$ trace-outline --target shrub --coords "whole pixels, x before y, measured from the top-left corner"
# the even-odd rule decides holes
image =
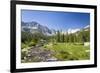
[[[21,43],[21,49],[27,48],[29,46],[27,44],[23,43]]]
[[[31,42],[30,41],[29,46],[36,46],[36,43],[35,42]]]
[[[68,58],[70,54],[68,52],[64,51],[59,51],[61,52],[56,53],[55,57],[59,60],[64,61],[64,60],[68,60]]]
[[[21,58],[23,61],[24,57],[26,57],[26,52],[25,51],[21,51]]]

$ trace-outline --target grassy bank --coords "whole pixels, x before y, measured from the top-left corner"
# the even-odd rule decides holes
[[[54,44],[51,43],[44,45],[44,48],[49,49],[55,51],[55,55],[54,56],[60,60],[63,60],[61,61],[66,60],[84,60],[89,59],[90,55],[89,48],[89,46],[85,46],[80,44],[75,45],[77,44],[73,44],[67,43],[68,44],[64,43],[56,43]]]

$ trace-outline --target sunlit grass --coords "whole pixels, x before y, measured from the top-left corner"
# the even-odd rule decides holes
[[[76,45],[71,43],[58,43],[54,44],[50,43],[46,45],[43,46],[47,49],[48,49],[52,50],[56,52],[55,57],[61,60],[85,60],[89,59],[90,56],[90,52],[86,52],[86,50],[89,50],[89,46],[79,45],[80,44]]]

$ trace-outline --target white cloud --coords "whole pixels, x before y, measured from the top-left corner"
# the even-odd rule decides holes
[[[91,26],[89,25],[88,25],[83,28],[87,28]]]

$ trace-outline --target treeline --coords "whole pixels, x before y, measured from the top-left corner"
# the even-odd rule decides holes
[[[48,42],[57,43],[57,42],[60,43],[80,43],[89,42],[90,40],[90,30],[86,31],[84,30],[78,31],[80,32],[72,33],[68,34],[68,32],[64,33],[62,33],[62,32],[58,30],[55,35],[49,36],[43,35],[43,34],[39,32],[32,34],[34,33],[27,32],[23,32],[22,30],[21,34],[21,38],[22,48],[24,48],[28,46],[34,46],[39,43],[42,41],[40,40],[45,40],[48,44]]]
[[[21,42],[23,42],[23,43],[32,41],[37,42],[42,39],[46,39],[46,37],[42,34],[39,32],[33,34],[29,32],[23,32],[22,30],[21,35]]]
[[[67,34],[69,33],[67,31],[65,34],[58,30],[55,36],[52,36],[53,43],[54,42],[64,42],[73,43],[77,42],[78,43],[89,42],[90,40],[90,30],[87,31],[83,30],[79,31],[79,32]]]
[[[48,38],[48,37],[39,32],[35,33],[33,33],[21,31],[21,41],[22,45],[21,43],[21,48],[25,48],[31,46],[36,46],[36,44],[40,42],[42,38],[42,40],[47,40]]]

